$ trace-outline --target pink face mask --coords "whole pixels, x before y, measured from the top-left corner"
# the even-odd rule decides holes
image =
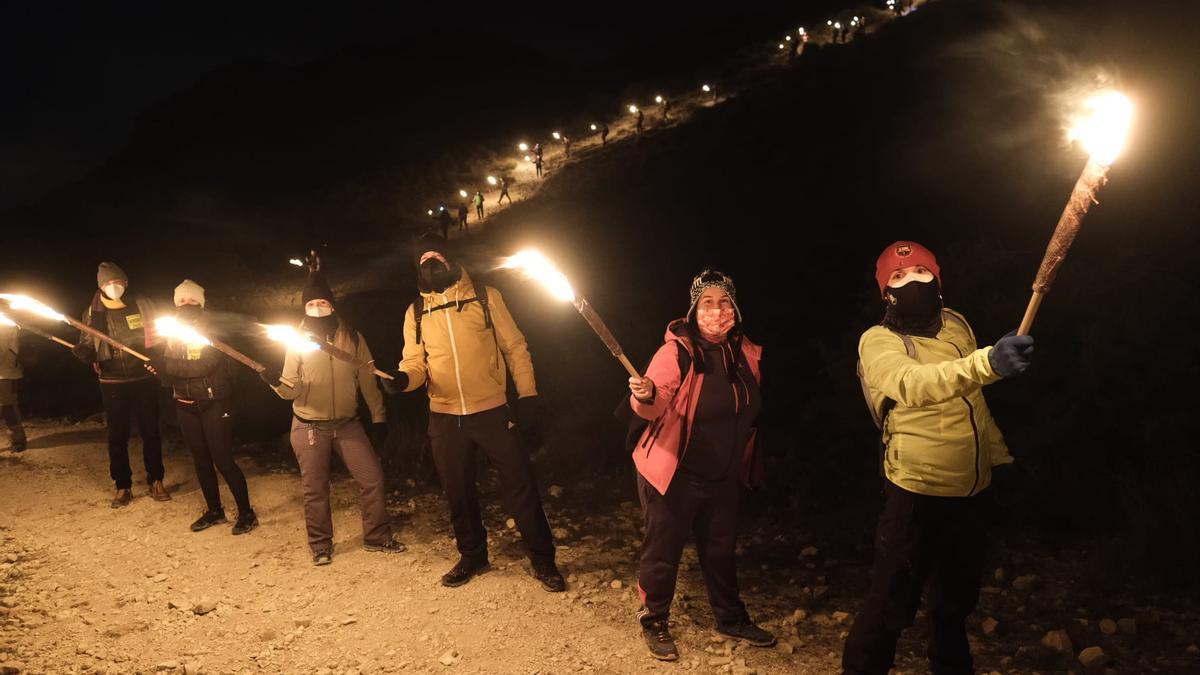
[[[732,308],[698,308],[696,312],[697,324],[702,336],[706,339],[714,342],[723,340],[735,323],[735,316]]]

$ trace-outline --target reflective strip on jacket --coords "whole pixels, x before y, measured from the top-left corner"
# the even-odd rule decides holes
[[[911,492],[935,496],[967,496],[977,494],[990,484],[992,466],[1013,462],[1002,435],[990,413],[981,387],[1001,379],[989,362],[990,347],[978,348],[972,331],[964,319],[960,322],[946,320],[935,338],[912,336],[917,358],[909,358],[900,335],[881,325],[866,330],[859,341],[859,354],[874,409],[880,411],[886,398],[896,403],[887,416],[882,433],[885,447],[884,472],[889,481]]]

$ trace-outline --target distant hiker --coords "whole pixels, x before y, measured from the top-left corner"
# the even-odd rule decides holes
[[[419,295],[405,313],[403,359],[384,386],[392,395],[426,386],[430,409],[428,429],[435,463],[445,492],[460,559],[440,580],[445,587],[457,587],[489,569],[488,538],[481,517],[476,484],[477,453],[481,450],[498,470],[505,509],[515,521],[535,577],[546,591],[562,592],[566,584],[555,563],[553,536],[544,512],[529,453],[541,445],[538,398],[532,361],[524,338],[498,291],[470,278],[444,240],[426,236],[413,244]],[[508,405],[506,381],[510,372],[519,398],[513,408]]]
[[[564,151],[565,157],[569,158],[571,149],[571,138],[564,134],[562,137],[562,143],[564,147]]]
[[[665,124],[669,119],[669,112],[671,103],[670,99],[664,97],[661,101],[660,108],[661,106],[661,118],[660,122]]]
[[[543,174],[543,160],[540,154],[534,157],[534,161],[535,169],[537,177],[541,178]]]
[[[153,375],[146,371],[143,361],[82,332],[79,342],[71,351],[76,357],[93,368],[98,375],[107,428],[110,476],[115,483],[116,493],[111,503],[112,508],[124,507],[132,500],[132,474],[128,454],[128,444],[131,433],[131,418],[137,418],[150,497],[158,501],[170,501],[170,496],[163,484],[164,472],[161,435],[159,427],[159,386]],[[89,307],[83,313],[81,321],[135,350],[144,353],[156,344],[152,333],[154,314],[151,306],[144,298],[125,296],[129,283],[127,275],[113,262],[104,262],[99,265],[97,277],[98,288]]]
[[[600,133],[601,134],[602,146],[606,145],[607,139],[608,134],[609,136],[609,128],[606,122],[601,122],[601,126]]]
[[[500,193],[497,204],[500,204],[505,197],[508,197],[510,205],[512,203],[512,199],[508,191],[509,185],[509,181],[507,177],[500,177]]]
[[[636,109],[636,119],[635,134],[639,136],[643,133],[644,114],[641,108]]]
[[[386,408],[370,365],[356,366],[322,351],[301,352],[288,347],[282,371],[266,371],[260,375],[282,399],[294,401],[290,440],[300,469],[308,543],[316,566],[332,563],[333,527],[330,503],[330,482],[332,455],[336,452],[359,487],[364,549],[375,552],[403,552],[406,547],[395,539],[385,500],[385,480],[380,460],[372,446],[381,447],[387,437]],[[340,317],[332,291],[319,270],[311,272],[302,293],[305,316],[300,328],[354,356],[360,363],[369,364],[374,359],[364,337]],[[357,416],[360,394],[370,412],[372,425],[370,438]]]
[[[475,206],[477,217],[477,222],[483,220],[485,216],[484,201],[484,197],[481,191],[477,190],[472,200]]]
[[[250,504],[246,479],[233,458],[233,431],[232,380],[226,355],[212,347],[168,338],[164,356],[153,358],[146,368],[157,374],[164,385],[171,387],[181,434],[193,457],[198,482],[206,504],[206,511],[190,526],[193,533],[227,522],[216,477],[219,470],[235,500],[239,512],[231,534],[244,535],[257,527],[258,519]],[[209,318],[205,308],[205,290],[194,281],[185,280],[174,290],[175,317],[180,324],[194,327],[202,334],[210,333]]]
[[[762,348],[744,336],[733,280],[719,271],[705,270],[692,281],[687,316],[668,324],[664,343],[655,354],[643,378],[629,378],[632,411],[648,422],[633,453],[645,529],[640,555],[637,585],[643,606],[638,615],[650,654],[661,660],[677,660],[679,655],[668,627],[681,554],[688,539],[693,536],[719,635],[762,647],[774,645],[775,637],[752,622],[739,595],[736,571],[736,544],[740,490],[760,479],[761,458],[755,450],[756,428],[762,404],[760,365]]]
[[[452,217],[448,209],[443,205],[438,208],[437,216],[443,238],[448,238],[449,229],[452,223]]]
[[[1034,338],[1009,333],[991,347],[980,348],[964,316],[943,306],[939,263],[928,249],[912,241],[897,241],[882,252],[876,263],[876,281],[885,307],[882,323],[865,331],[859,341],[859,372],[870,409],[883,438],[884,505],[876,533],[871,587],[850,631],[843,653],[843,670],[849,674],[885,674],[893,667],[898,634],[911,625],[927,585],[928,655],[933,673],[974,673],[964,622],[976,607],[984,564],[988,506],[992,467],[1013,462],[982,393],[983,386],[1020,374],[1029,366]]]
[[[535,144],[533,150],[534,155],[539,162],[543,159],[543,149],[542,144],[539,142]]]
[[[18,359],[20,350],[19,339],[19,329],[14,325],[0,324],[0,414],[8,431],[10,442],[10,450],[15,453],[23,452],[27,446],[27,437],[22,423],[18,399],[18,385],[24,374]]]
[[[458,215],[458,220],[459,232],[469,234],[469,229],[467,224],[467,220],[469,212],[468,204],[465,201],[459,204],[457,215]]]

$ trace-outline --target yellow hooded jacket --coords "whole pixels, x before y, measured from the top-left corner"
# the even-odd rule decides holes
[[[510,370],[520,398],[537,395],[533,365],[525,339],[508,310],[499,291],[493,288],[474,284],[464,269],[460,279],[442,292],[421,293],[424,316],[421,323],[422,339],[417,343],[413,304],[405,313],[403,357],[398,368],[408,376],[407,392],[426,384],[432,412],[457,415],[467,415],[490,410],[506,404],[506,364]],[[486,326],[482,307],[478,301],[464,302],[475,297],[475,289],[486,289],[493,329]],[[444,305],[454,305],[446,309],[430,310]]]
[[[992,467],[1014,461],[980,391],[983,386],[1001,379],[989,363],[990,346],[980,349],[968,324],[962,316],[946,308],[942,327],[935,338],[911,336],[917,356],[909,357],[902,336],[883,326],[870,327],[860,338],[859,354],[873,412],[880,414],[887,398],[896,403],[887,415],[882,432],[885,448],[884,471],[887,479],[903,489],[924,495],[958,497],[976,495],[990,484]]]

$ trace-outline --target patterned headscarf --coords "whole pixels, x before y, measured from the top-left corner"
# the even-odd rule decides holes
[[[690,290],[690,305],[686,316],[690,318],[695,310],[700,297],[706,289],[713,287],[721,288],[729,296],[739,324],[742,320],[742,316],[736,300],[736,288],[731,277],[718,270],[707,268],[693,279]]]

